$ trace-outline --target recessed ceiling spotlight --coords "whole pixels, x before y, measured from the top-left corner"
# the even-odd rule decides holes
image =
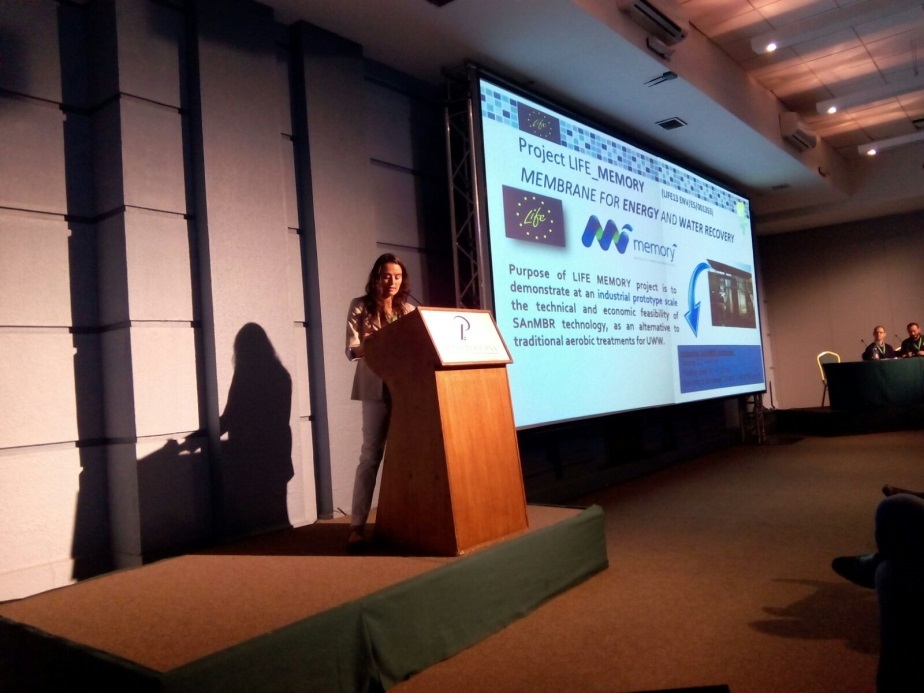
[[[842,109],[865,105],[919,91],[924,89],[924,76],[916,75],[914,77],[900,80],[890,83],[824,100],[816,103],[816,111],[821,114],[830,114]]]
[[[914,11],[920,16],[920,0],[868,0],[861,2],[843,3],[843,6],[806,17],[762,33],[752,37],[750,41],[752,49],[758,55],[773,50],[770,46],[779,49],[825,37],[835,32],[864,24],[868,22],[882,21],[884,16],[893,15],[903,10]],[[910,23],[918,24],[917,20],[903,21],[903,31],[912,30]]]
[[[914,143],[924,142],[924,129],[914,133],[880,140],[858,146],[858,152],[862,155],[867,155],[872,156],[879,152],[898,147]]]

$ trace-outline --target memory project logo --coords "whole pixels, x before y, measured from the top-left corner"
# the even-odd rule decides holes
[[[623,224],[621,231],[613,220],[608,220],[604,228],[595,215],[591,215],[585,227],[582,237],[583,246],[590,248],[595,239],[599,244],[602,250],[607,251],[612,244],[621,255],[625,253],[629,243],[629,232],[634,231],[629,224]]]
[[[503,199],[505,219],[505,235],[509,238],[560,247],[565,247],[563,206],[561,200],[503,185]]]

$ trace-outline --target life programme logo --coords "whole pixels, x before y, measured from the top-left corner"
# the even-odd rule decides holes
[[[560,125],[559,119],[547,113],[531,107],[523,103],[517,102],[518,126],[519,130],[536,136],[557,144],[561,144]]]
[[[561,200],[540,194],[522,190],[507,186],[502,186],[505,218],[505,235],[509,238],[560,247],[565,247],[563,206]]]
[[[625,254],[629,243],[629,233],[633,231],[632,225],[624,224],[621,229],[612,220],[608,220],[604,227],[595,215],[591,215],[585,227],[582,237],[583,246],[590,248],[596,239],[602,250],[607,251],[612,245],[621,254]]]

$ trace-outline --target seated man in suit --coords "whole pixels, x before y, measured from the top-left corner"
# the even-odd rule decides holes
[[[871,360],[890,359],[897,358],[898,355],[893,347],[885,342],[886,332],[885,328],[878,324],[873,331],[873,335],[874,341],[867,347],[862,356],[863,360]]]
[[[920,328],[917,323],[912,322],[907,325],[907,329],[909,337],[901,342],[900,355],[904,357],[924,356],[924,338],[921,334]]]

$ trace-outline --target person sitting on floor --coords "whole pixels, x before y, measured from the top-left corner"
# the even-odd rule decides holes
[[[875,589],[875,572],[882,559],[880,553],[855,556],[837,557],[832,562],[832,569],[842,577],[858,585],[872,589]],[[924,499],[924,492],[914,491],[893,485],[887,484],[882,487],[882,494],[888,498],[900,494],[905,494]]]
[[[879,503],[875,517],[875,535],[878,551],[872,555],[834,558],[831,565],[835,572],[856,584],[876,590],[880,624],[880,655],[877,673],[877,689],[879,693],[901,693],[920,690],[920,663],[924,654],[924,523],[924,498],[921,493],[903,492],[888,495],[895,487],[887,486],[882,490],[889,496]]]

